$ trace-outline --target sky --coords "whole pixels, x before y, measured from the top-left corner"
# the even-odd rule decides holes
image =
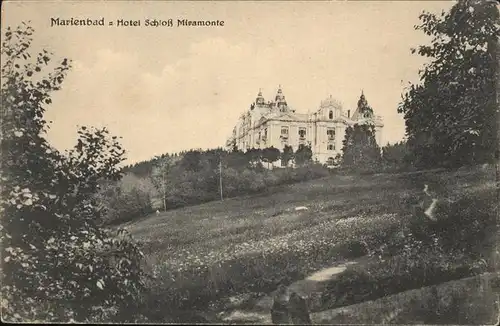
[[[317,110],[321,101],[331,95],[342,103],[345,110],[354,110],[362,90],[376,114],[381,115],[385,124],[382,136],[382,145],[402,140],[404,136],[404,119],[396,110],[402,94],[410,82],[418,82],[418,72],[426,60],[410,52],[410,48],[430,42],[428,36],[414,29],[422,10],[438,13],[451,7],[454,1],[331,1],[299,2],[271,1],[267,2],[237,1],[211,2],[142,1],[8,1],[2,5],[2,35],[7,26],[14,27],[27,20],[35,30],[34,52],[45,49],[54,53],[56,59],[70,58],[73,66],[60,90],[53,94],[52,103],[47,109],[46,118],[53,121],[47,139],[61,151],[76,144],[77,126],[107,127],[113,135],[121,136],[123,145],[127,151],[127,164],[149,159],[157,155],[196,148],[214,148],[224,145],[240,115],[247,110],[261,88],[265,98],[272,100],[280,84],[289,105],[299,113]],[[141,27],[93,26],[51,26],[51,18],[105,19],[107,23],[119,19],[143,21]],[[202,20],[224,20],[224,27],[176,27],[177,19]],[[144,26],[145,19],[173,19],[174,28]]]

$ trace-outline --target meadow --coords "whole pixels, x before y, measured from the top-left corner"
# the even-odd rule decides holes
[[[355,175],[334,175],[306,182],[270,188],[260,194],[224,200],[163,212],[125,225],[135,238],[144,243],[148,270],[156,277],[150,281],[151,295],[146,299],[147,313],[152,321],[203,322],[219,321],[220,312],[227,311],[236,297],[243,295],[245,299],[238,303],[238,309],[255,309],[255,302],[260,298],[271,293],[281,284],[289,285],[317,271],[340,262],[364,257],[363,263],[350,267],[336,278],[325,283],[320,294],[314,298],[307,298],[312,312],[330,310],[384,297],[410,290],[493,271],[492,258],[496,220],[494,168],[482,166],[451,171],[440,170],[391,174]],[[419,220],[415,208],[422,199],[424,184],[428,184],[455,203],[446,224],[427,227],[424,220]],[[436,237],[427,239],[418,236],[418,230]],[[306,206],[307,210],[294,210],[300,206]],[[456,229],[449,225],[459,225]]]

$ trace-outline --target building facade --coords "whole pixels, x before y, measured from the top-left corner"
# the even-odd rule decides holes
[[[282,151],[285,145],[291,146],[295,152],[301,144],[310,146],[313,154],[313,160],[333,166],[334,159],[337,155],[342,153],[342,143],[344,139],[346,127],[356,124],[372,123],[375,127],[375,137],[379,146],[381,142],[383,123],[381,116],[374,115],[373,111],[368,105],[363,91],[356,107],[351,116],[351,110],[345,111],[340,102],[330,97],[320,102],[319,107],[314,109],[311,113],[296,113],[287,102],[280,86],[273,101],[266,101],[260,91],[248,110],[241,115],[238,121],[226,143],[227,149],[237,148],[244,151],[253,148],[261,148],[274,147]]]

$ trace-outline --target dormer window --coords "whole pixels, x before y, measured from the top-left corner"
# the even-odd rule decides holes
[[[333,111],[329,111],[329,119],[333,119]]]

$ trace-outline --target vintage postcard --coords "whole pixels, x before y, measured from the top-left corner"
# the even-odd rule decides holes
[[[10,1],[1,3],[1,225],[1,316],[3,322],[91,323],[312,324],[497,324],[500,309],[497,242],[500,195],[499,135],[500,115],[500,6],[497,0],[405,1]]]

